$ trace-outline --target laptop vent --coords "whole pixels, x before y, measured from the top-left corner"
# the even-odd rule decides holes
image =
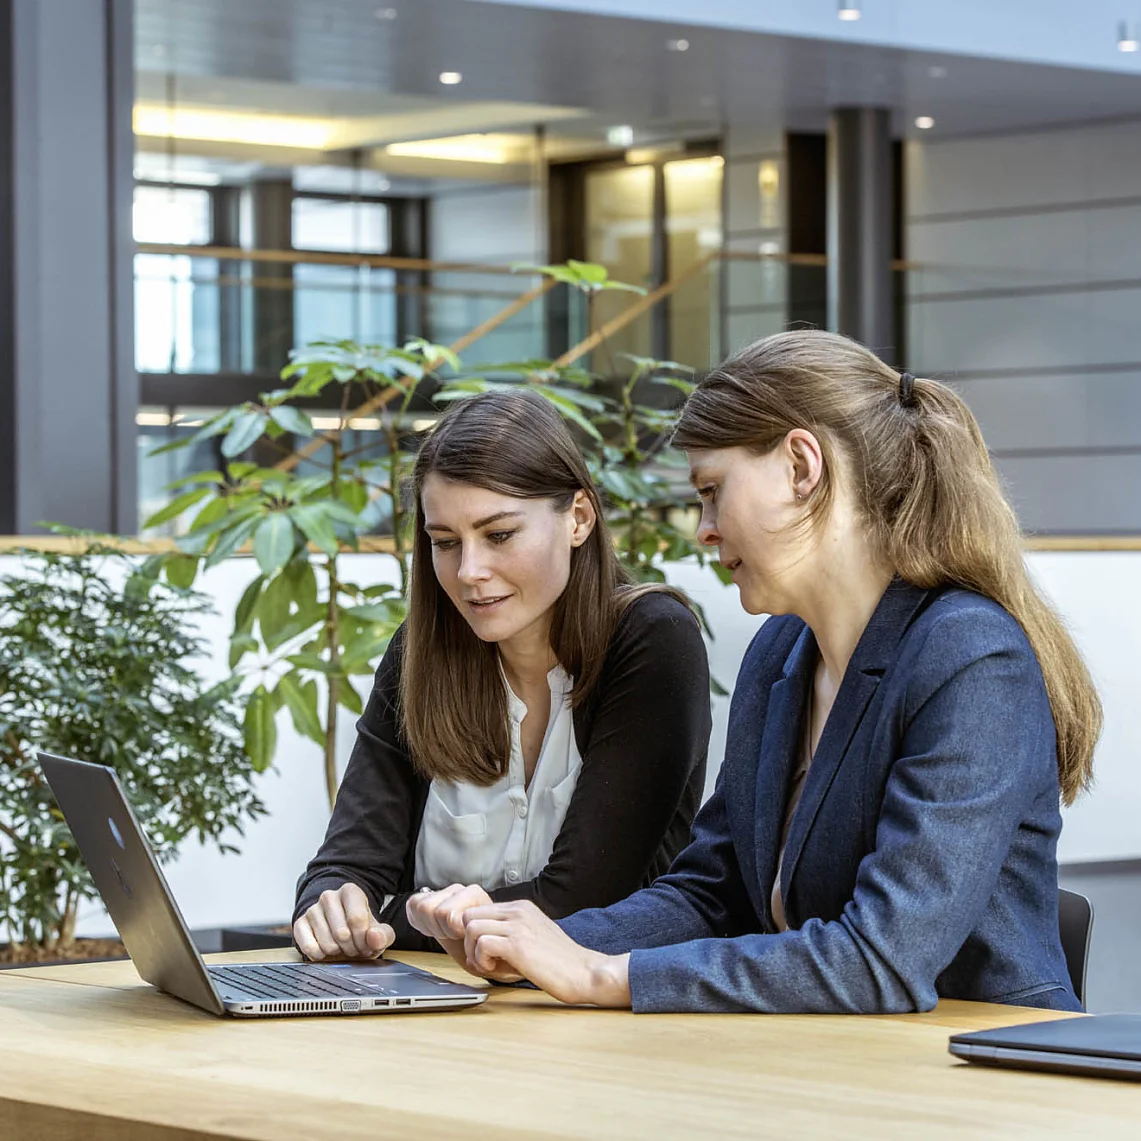
[[[340,1000],[311,1000],[307,1001],[261,1002],[259,1011],[266,1013],[282,1014],[336,1012],[340,1009]]]

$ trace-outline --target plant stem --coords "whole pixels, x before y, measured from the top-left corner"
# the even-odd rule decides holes
[[[324,769],[327,797],[330,809],[334,807],[337,791],[336,752],[336,732],[338,716],[340,680],[336,673],[340,661],[339,646],[339,601],[340,587],[337,555],[327,555],[326,566],[329,593],[327,603],[326,630],[331,670],[327,678],[327,702],[324,753]],[[345,452],[343,434],[338,432],[332,444],[331,477],[331,494],[335,501],[339,499],[340,483]],[[344,426],[349,401],[350,389],[346,384],[342,395],[341,421]]]
[[[327,679],[328,684],[324,765],[326,789],[330,810],[334,807],[337,791],[336,756],[336,729],[337,725],[340,679],[331,671]],[[328,556],[326,566],[329,586],[326,625],[331,667],[334,672],[340,662],[339,646],[338,599],[340,588],[336,556]]]
[[[74,887],[69,885],[66,892],[64,909],[60,924],[58,936],[55,941],[57,951],[62,957],[66,957],[74,944],[78,899]]]

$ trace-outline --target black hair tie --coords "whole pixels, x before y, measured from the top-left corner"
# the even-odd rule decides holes
[[[905,371],[900,374],[899,391],[899,402],[905,408],[914,408],[918,406],[918,402],[915,391],[915,377],[909,372]]]

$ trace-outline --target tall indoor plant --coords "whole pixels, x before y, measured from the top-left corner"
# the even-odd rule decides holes
[[[206,646],[195,625],[210,608],[205,596],[139,576],[134,559],[98,542],[76,554],[22,551],[23,568],[0,578],[0,921],[10,940],[4,955],[11,961],[67,957],[75,951],[75,926],[80,903],[98,895],[35,759],[36,748],[109,765],[119,773],[134,809],[161,859],[173,858],[178,844],[188,836],[234,851],[228,835],[265,811],[253,787],[253,767],[242,746],[240,711],[233,682],[207,683],[197,668]]]
[[[259,570],[236,607],[229,662],[246,678],[245,747],[259,771],[272,763],[276,748],[275,716],[286,707],[298,732],[321,748],[330,808],[337,790],[336,732],[340,708],[359,715],[363,701],[351,679],[369,675],[405,613],[410,537],[402,487],[416,442],[407,422],[411,408],[430,400],[440,405],[481,392],[526,385],[553,404],[576,433],[608,502],[621,560],[639,580],[661,580],[663,561],[708,557],[706,550],[670,519],[670,511],[691,501],[684,480],[668,478],[670,412],[646,402],[646,391],[661,384],[688,394],[692,368],[642,357],[606,358],[610,375],[601,378],[571,361],[534,360],[483,364],[466,371],[453,351],[418,338],[399,346],[361,345],[350,341],[318,342],[295,354],[282,376],[291,384],[211,417],[193,433],[156,451],[187,447],[202,439],[219,437],[223,468],[193,474],[171,485],[177,496],[145,523],[154,527],[193,512],[176,554],[153,557],[145,569],[184,586],[249,542]],[[391,534],[395,583],[358,584],[345,580],[338,557],[383,523]],[[305,449],[300,475],[287,442],[314,436],[313,422],[297,402],[322,394],[339,385],[339,426]],[[610,280],[604,267],[574,262],[537,269],[591,298],[606,289],[643,290]],[[354,394],[381,423],[384,455],[371,459],[350,443]],[[259,441],[286,453],[287,463],[265,468],[239,458]]]

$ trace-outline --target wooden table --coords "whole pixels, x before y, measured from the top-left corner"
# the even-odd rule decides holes
[[[128,962],[0,971],[0,1138],[24,1141],[193,1141],[222,1138],[298,1141],[400,1138],[505,1141],[527,1138],[903,1138],[1141,1136],[1141,1084],[994,1070],[959,1063],[946,1052],[949,1033],[1057,1016],[1047,1011],[948,1001],[929,1014],[886,1017],[705,1015],[641,1015],[561,1006],[541,993],[500,988],[479,1008],[438,1013],[245,1020],[215,1018],[143,985]],[[406,955],[407,960],[455,979],[468,979],[443,956]],[[214,961],[294,957],[291,951],[210,957]]]

